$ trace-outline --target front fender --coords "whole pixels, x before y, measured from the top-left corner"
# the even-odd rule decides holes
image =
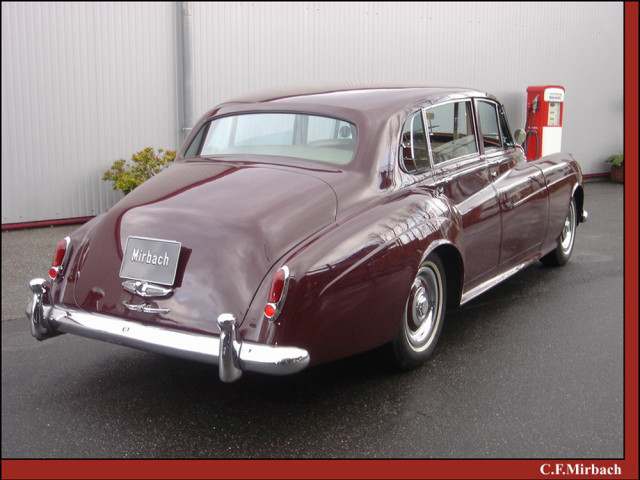
[[[557,239],[563,227],[568,211],[571,198],[576,197],[579,221],[583,221],[585,217],[582,187],[583,178],[580,166],[570,154],[559,153],[540,158],[532,163],[538,167],[544,175],[549,201],[549,218],[547,231],[541,249],[543,253],[550,251],[556,246]]]

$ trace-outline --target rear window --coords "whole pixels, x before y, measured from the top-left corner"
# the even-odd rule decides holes
[[[247,154],[297,158],[339,165],[345,165],[351,162],[355,149],[357,134],[355,125],[340,119],[297,113],[249,113],[222,117],[208,122],[197,134],[187,150],[185,157],[225,155],[240,155]]]

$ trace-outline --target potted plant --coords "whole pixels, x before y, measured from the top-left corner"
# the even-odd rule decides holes
[[[126,195],[138,186],[170,165],[174,160],[176,156],[176,151],[159,149],[157,153],[153,147],[148,147],[132,155],[130,164],[124,158],[114,162],[110,169],[105,172],[102,177],[102,181],[112,181],[114,190],[122,191]]]
[[[611,170],[610,177],[612,181],[622,183],[624,182],[624,153],[614,154],[608,157],[605,161],[611,164]]]

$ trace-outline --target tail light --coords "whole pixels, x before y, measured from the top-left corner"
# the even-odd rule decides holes
[[[58,278],[62,273],[67,256],[70,239],[69,237],[64,237],[56,246],[51,268],[50,267],[49,274],[50,278],[54,280]]]
[[[281,310],[285,300],[289,282],[290,276],[289,270],[287,266],[284,266],[275,273],[269,292],[268,301],[263,312],[268,319],[275,320],[279,314]]]

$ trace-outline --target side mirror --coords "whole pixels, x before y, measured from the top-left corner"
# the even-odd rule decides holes
[[[521,146],[523,145],[526,139],[526,132],[522,129],[517,129],[514,133],[514,138],[517,144]]]

